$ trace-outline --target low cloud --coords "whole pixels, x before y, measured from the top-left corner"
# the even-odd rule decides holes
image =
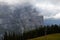
[[[57,14],[53,16],[53,18],[58,19],[60,19],[60,13],[57,13]]]
[[[15,5],[10,7],[12,8],[10,9],[13,9],[18,5],[25,3],[30,3],[31,4],[38,9],[39,8],[40,15],[41,13],[43,15],[45,19],[52,18],[56,19],[60,19],[60,18],[56,16],[59,14],[60,14],[60,0],[31,0],[33,1],[29,0],[0,0],[0,2],[5,2],[10,5]]]
[[[41,12],[41,13],[44,17],[44,19],[48,19],[51,18],[56,19],[60,19],[58,15],[60,14],[60,4],[59,6],[60,2],[59,4],[60,1],[58,0],[44,0],[46,1],[40,0],[43,2],[40,2],[36,3],[36,7],[40,8]]]

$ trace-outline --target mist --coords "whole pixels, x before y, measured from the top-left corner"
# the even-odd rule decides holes
[[[32,4],[27,2],[26,3],[18,4],[18,5],[10,5],[5,2],[4,2],[0,4],[0,14],[1,16],[0,17],[1,18],[1,23],[0,24],[1,24],[1,30],[5,30],[5,31],[15,31],[15,32],[22,32],[23,33],[24,30],[28,31],[28,30],[31,30],[31,27],[33,29],[37,28],[35,27],[35,24],[37,25],[40,25],[40,24],[38,24],[39,22],[35,22],[34,24],[32,21],[34,20],[37,21],[38,19],[34,19],[36,18],[39,17],[40,11],[38,11],[38,8],[36,8],[34,5],[31,4]],[[28,27],[29,25],[30,27]],[[39,19],[40,19],[40,18]],[[29,20],[30,20],[30,21]]]

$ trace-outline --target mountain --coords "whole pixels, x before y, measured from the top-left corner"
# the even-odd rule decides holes
[[[3,6],[1,3],[0,8],[0,26],[1,30],[6,31],[13,31],[18,32],[16,31],[21,32],[22,31],[23,33],[25,29],[26,31],[34,29],[40,27],[39,26],[43,24],[43,16],[38,16],[38,11],[35,9],[37,8],[35,8],[31,5],[30,4],[26,4],[18,5],[14,7],[14,10],[9,8],[12,8],[10,6],[5,4]],[[37,27],[37,26],[38,26],[38,27]]]
[[[60,23],[60,19],[45,19],[44,22],[45,25],[50,25],[55,24],[59,25]]]

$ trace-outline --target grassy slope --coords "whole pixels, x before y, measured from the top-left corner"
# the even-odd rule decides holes
[[[32,39],[29,40],[60,40],[60,33],[55,33],[57,34],[52,34],[45,36],[40,37]]]

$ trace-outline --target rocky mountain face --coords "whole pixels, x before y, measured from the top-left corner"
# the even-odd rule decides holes
[[[25,31],[32,30],[38,28],[40,25],[43,25],[43,16],[38,16],[38,14],[39,12],[36,10],[36,8],[34,8],[32,5],[28,4],[19,5],[15,7],[12,6],[12,7],[9,6],[9,5],[0,5],[0,30],[1,30],[1,32],[4,32],[4,31],[15,31],[15,32],[20,32],[23,33],[24,29]],[[11,8],[13,8],[11,9]],[[13,10],[14,9],[14,10]]]

